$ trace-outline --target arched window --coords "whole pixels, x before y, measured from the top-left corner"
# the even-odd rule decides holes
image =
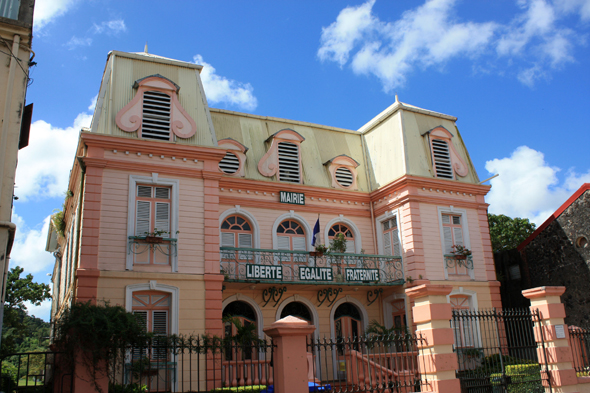
[[[246,360],[253,359],[253,355],[256,356],[255,351],[244,351],[239,348],[239,344],[243,344],[247,336],[257,336],[256,331],[257,322],[255,310],[247,303],[242,301],[233,301],[226,306],[223,310],[222,315],[224,322],[224,333],[225,337],[235,337],[237,346],[228,345],[225,350],[225,356],[226,360],[233,360],[234,356],[238,359]]]
[[[253,234],[252,227],[248,221],[239,215],[231,215],[225,219],[221,225],[221,245],[224,247],[249,248],[253,248]]]
[[[342,233],[346,240],[346,253],[355,253],[355,242],[354,235],[350,228],[343,224],[334,224],[330,229],[328,233],[328,237],[331,243],[334,238],[339,234]]]
[[[399,231],[397,221],[397,216],[382,222],[383,236],[383,251],[385,255],[401,256],[401,247],[399,237]]]
[[[277,231],[278,249],[280,250],[307,251],[306,242],[306,235],[302,226],[297,222],[293,220],[287,220],[278,225]]]
[[[310,311],[306,305],[298,301],[294,301],[287,304],[283,309],[280,316],[281,319],[289,315],[297,317],[305,320],[312,324],[312,316]]]

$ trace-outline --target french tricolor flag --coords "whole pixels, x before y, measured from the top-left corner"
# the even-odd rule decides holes
[[[319,216],[314,227],[313,232],[312,242],[312,246],[314,246],[319,243],[320,222]]]

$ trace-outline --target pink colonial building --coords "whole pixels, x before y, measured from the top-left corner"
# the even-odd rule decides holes
[[[150,332],[230,334],[232,327],[221,322],[223,316],[237,316],[246,324],[255,324],[262,338],[264,328],[286,315],[299,316],[315,326],[315,337],[344,337],[361,335],[373,320],[385,326],[412,329],[411,304],[404,291],[408,287],[424,283],[452,285],[448,300],[455,309],[500,307],[499,284],[495,276],[484,197],[490,187],[481,185],[455,122],[457,118],[396,101],[356,131],[303,122],[209,108],[200,77],[201,66],[144,53],[111,52],[108,57],[91,126],[81,131],[62,221],[55,217],[47,247],[56,254],[52,319],[56,319],[72,302],[104,299],[143,316]],[[319,217],[319,242],[329,246],[336,237],[346,247],[328,254],[314,253],[312,242]],[[467,248],[472,255],[457,255],[457,245]]]

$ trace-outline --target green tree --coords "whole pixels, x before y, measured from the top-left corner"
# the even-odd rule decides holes
[[[30,302],[35,305],[40,305],[42,301],[50,298],[50,287],[46,284],[34,282],[31,273],[22,278],[20,276],[24,269],[17,266],[13,268],[8,272],[6,288],[6,294],[4,308],[4,315],[0,356],[17,351],[18,346],[23,343],[25,337],[38,339],[37,346],[39,346],[39,341],[45,336],[39,337],[38,333],[39,329],[43,329],[40,334],[48,333],[47,324],[35,318],[28,317],[26,310],[25,302]],[[26,349],[35,349],[29,347]]]
[[[528,238],[532,234],[536,228],[535,224],[524,218],[511,218],[505,215],[500,215],[488,214],[488,218],[490,234],[492,244],[493,252],[498,252],[507,250],[516,249],[518,245]]]

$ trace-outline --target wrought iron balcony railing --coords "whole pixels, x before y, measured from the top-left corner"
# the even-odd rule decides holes
[[[166,256],[177,256],[177,238],[167,238],[143,236],[128,236],[128,254],[142,254],[148,251],[152,252],[157,251]]]
[[[318,284],[331,282],[335,283],[361,285],[400,285],[404,283],[402,259],[400,256],[372,255],[364,254],[332,253],[327,255],[315,256],[305,251],[297,251],[220,247],[220,263],[222,272],[228,281],[258,281],[281,282],[312,283]]]
[[[472,270],[474,265],[473,266],[473,262],[472,255],[467,256],[464,258],[459,257],[453,254],[444,254],[445,264],[448,269],[464,268]]]

